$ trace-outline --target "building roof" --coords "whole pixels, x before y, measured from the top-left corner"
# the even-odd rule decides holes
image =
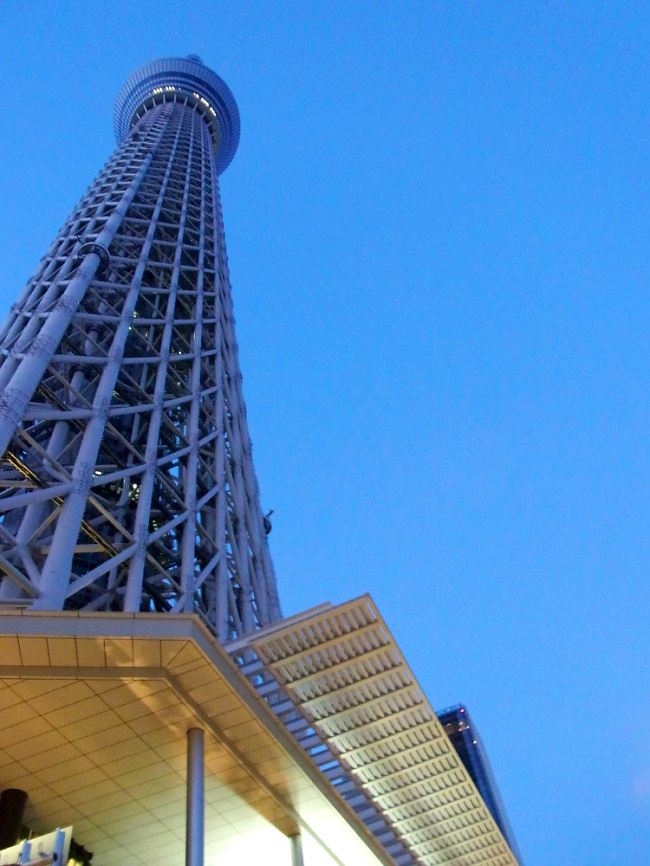
[[[184,848],[186,730],[198,726],[206,730],[206,857],[256,858],[263,849],[266,866],[288,862],[287,837],[300,831],[314,866],[399,866],[446,864],[453,866],[516,866],[516,860],[370,596],[365,596],[335,607],[327,604],[269,626],[222,647],[194,615],[0,611],[0,786],[20,786],[30,794],[28,822],[37,832],[72,823],[76,839],[96,854],[95,866],[175,865]]]
[[[322,607],[314,613],[269,626],[247,638],[252,649],[317,730],[420,863],[427,864],[451,863],[466,866],[515,866],[516,861],[501,832],[443,730],[431,706],[369,594],[339,606]]]
[[[198,619],[189,615],[5,611],[0,616],[0,787],[21,787],[30,794],[26,821],[37,833],[72,823],[76,840],[95,853],[94,864],[173,866],[184,855],[186,730],[193,726],[206,730],[206,860],[252,862],[262,857],[268,866],[290,862],[288,835],[301,831],[308,861],[329,866],[354,863],[360,866],[391,866],[392,860],[353,811],[322,776]]]

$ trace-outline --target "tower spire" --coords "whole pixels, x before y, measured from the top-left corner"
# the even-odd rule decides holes
[[[239,138],[239,113],[229,87],[196,57],[157,60],[133,72],[118,96],[114,117],[118,146],[49,249],[0,332],[0,603],[53,609],[195,612],[222,642],[281,617],[256,479],[241,383],[218,179],[234,156]]]

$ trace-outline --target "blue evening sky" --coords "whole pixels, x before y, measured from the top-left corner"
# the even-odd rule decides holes
[[[649,521],[650,487],[650,121],[650,5],[638,2],[196,2],[4,2],[0,8],[0,77],[3,105],[0,139],[0,311],[3,316],[65,218],[114,147],[111,112],[117,91],[134,67],[161,56],[199,53],[231,86],[243,116],[241,148],[221,181],[245,390],[264,507],[276,510],[271,541],[285,614],[371,592],[435,707],[465,701],[481,731],[527,866],[566,864],[613,866],[650,861]]]

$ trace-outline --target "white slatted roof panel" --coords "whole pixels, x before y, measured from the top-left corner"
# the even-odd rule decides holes
[[[422,866],[447,863],[453,866],[516,866],[516,861],[500,831],[436,717],[433,710],[369,594],[341,605],[316,610],[311,616],[250,637],[254,651],[369,796]]]

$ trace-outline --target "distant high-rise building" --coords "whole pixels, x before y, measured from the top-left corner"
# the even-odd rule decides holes
[[[477,730],[465,706],[458,704],[437,712],[438,719],[482,797],[491,814],[520,864],[522,862],[512,830],[509,824],[503,803],[484,748]]]
[[[270,527],[261,510],[241,383],[218,179],[235,155],[241,130],[237,105],[226,83],[195,56],[151,62],[133,73],[118,96],[113,120],[119,145],[58,234],[0,332],[0,603],[52,610],[196,613],[222,642],[280,618],[280,609],[266,535]]]

